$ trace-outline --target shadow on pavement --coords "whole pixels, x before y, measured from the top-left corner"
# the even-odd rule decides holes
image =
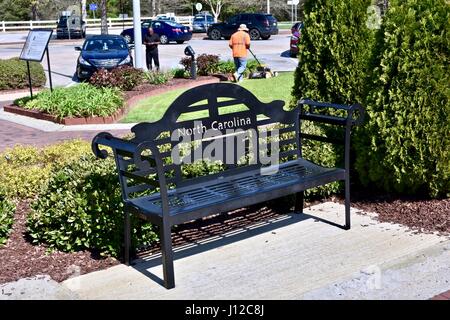
[[[204,252],[230,244],[239,241],[286,226],[301,222],[308,219],[313,219],[317,222],[321,222],[343,229],[343,226],[327,220],[308,214],[301,214],[291,213],[289,214],[283,214],[269,215],[269,218],[252,224],[244,223],[244,226],[237,225],[238,227],[226,232],[208,232],[211,236],[198,239],[192,239],[189,242],[185,241],[183,245],[176,245],[176,234],[181,232],[174,232],[172,236],[174,244],[174,260],[180,259]],[[131,264],[133,268],[158,284],[163,285],[163,279],[152,273],[148,269],[162,264],[160,252],[153,252],[152,254],[145,256],[142,255]],[[209,226],[213,226],[213,229],[221,228],[221,226],[213,221]],[[256,210],[254,209],[243,209],[244,213]],[[195,228],[191,226],[192,233],[196,233]],[[197,229],[205,229],[205,227],[201,227]],[[190,223],[185,225],[191,225]]]
[[[290,52],[290,50],[285,50],[287,51],[283,51],[280,55],[281,57],[288,58],[293,58],[293,59],[296,57],[291,57]]]

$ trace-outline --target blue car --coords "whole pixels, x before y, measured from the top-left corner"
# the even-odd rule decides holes
[[[213,24],[215,22],[213,16],[206,14],[196,14],[198,15],[194,16],[193,23],[193,32],[201,32],[206,33],[209,26]]]
[[[116,35],[96,35],[88,38],[84,43],[82,47],[75,47],[75,50],[80,52],[77,63],[76,76],[81,80],[89,79],[95,71],[102,68],[107,69],[112,69],[122,65],[126,65],[133,66],[133,60],[130,52],[130,48],[123,37]]]
[[[189,41],[192,37],[192,33],[189,27],[180,24],[173,21],[163,20],[146,20],[141,23],[142,40],[148,32],[148,28],[152,27],[155,33],[159,35],[161,44],[166,44],[172,41],[174,41],[179,44],[181,44],[186,41]],[[134,28],[126,29],[120,34],[122,35],[128,43],[134,43]]]

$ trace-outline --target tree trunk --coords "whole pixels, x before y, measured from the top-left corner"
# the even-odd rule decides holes
[[[108,34],[108,29],[107,12],[107,1],[105,0],[101,0],[101,34]]]
[[[32,7],[32,20],[37,20],[37,7],[38,6],[34,5]]]
[[[156,16],[156,0],[151,0],[151,16],[154,17]]]
[[[86,0],[81,0],[81,14],[82,20],[86,21],[87,14],[86,7]]]

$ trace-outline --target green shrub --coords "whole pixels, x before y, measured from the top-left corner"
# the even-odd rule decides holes
[[[25,61],[19,60],[19,58],[12,58],[10,59],[0,59],[0,90],[8,90],[28,88],[29,85],[28,80],[27,66]],[[41,87],[45,85],[46,81],[46,76],[43,68],[41,64],[37,62],[30,62],[30,70],[32,81],[33,87]]]
[[[200,76],[206,76],[217,72],[216,68],[218,63],[219,63],[219,57],[218,55],[206,54],[202,54],[197,56],[196,60],[197,66],[197,74]],[[192,62],[190,57],[185,57],[180,60],[180,64],[184,66],[185,70],[185,71],[190,72],[191,65],[191,61]]]
[[[217,73],[225,74],[234,73],[235,71],[235,65],[233,61],[232,60],[228,60],[226,61],[222,61],[218,62],[216,66],[214,66],[214,72]],[[250,60],[247,60],[246,68],[244,74],[246,76],[256,71],[259,65],[257,61],[253,59],[248,59]]]
[[[142,70],[128,66],[120,66],[120,67],[113,69],[112,72],[120,81],[118,87],[122,90],[128,91],[132,90],[139,85],[143,83],[144,79],[144,73]]]
[[[89,143],[79,140],[73,140],[41,148],[37,148],[32,146],[22,146],[18,145],[11,149],[6,150],[0,154],[0,185],[4,194],[10,198],[30,198],[36,195],[42,187],[47,184],[50,172],[54,168],[60,167],[65,164],[78,158],[83,154],[91,153]]]
[[[307,0],[304,7],[305,13],[304,27],[299,45],[299,62],[295,75],[295,81],[293,89],[293,103],[303,97],[328,102],[350,104],[363,101],[369,59],[374,39],[374,31],[367,28],[366,23],[368,19],[367,9],[371,4],[371,0],[350,0],[346,1],[334,0]]]
[[[14,220],[13,221],[15,208],[14,204],[6,199],[5,196],[0,193],[0,246],[6,243],[7,239],[12,227]]]
[[[157,85],[164,84],[170,81],[174,76],[172,71],[162,72],[156,71],[149,71],[144,73],[145,78],[148,83]]]
[[[342,146],[311,140],[304,140],[302,146],[303,156],[314,163],[327,167],[344,167],[344,150]],[[323,186],[305,191],[305,196],[310,198],[321,197],[327,197],[340,191],[344,184],[340,182],[334,182]],[[327,128],[310,123],[304,122],[302,125],[302,132],[309,134],[323,136],[332,136],[335,138],[340,138],[340,136],[334,132],[332,132]]]
[[[18,99],[14,103],[25,108],[38,110],[55,116],[59,118],[70,117],[108,116],[111,115],[123,106],[124,100],[122,94],[118,88],[105,88],[107,87],[97,88],[92,85],[85,83],[66,88],[57,88],[52,91],[48,90],[39,93],[32,99],[26,98]]]
[[[219,73],[220,74],[224,74],[231,73],[235,72],[235,66],[233,60],[221,61],[219,60],[219,56],[206,54],[202,54],[197,57],[197,73],[201,76],[205,76]],[[180,64],[184,66],[183,72],[177,70],[178,76],[174,76],[182,78],[185,77],[189,77],[191,65],[191,57],[185,57],[180,60]],[[251,73],[256,71],[256,70],[259,65],[256,60],[252,59],[248,59],[246,69],[243,75],[247,76]]]
[[[374,52],[374,72],[370,83],[372,87],[367,100],[368,124],[357,134],[357,157],[356,166],[363,184],[371,183],[386,190],[412,194],[422,192],[434,197],[439,196],[450,196],[450,29],[450,5],[444,0],[392,0],[379,36],[384,38]]]
[[[226,61],[219,61],[216,68],[217,68],[217,73],[223,74],[234,73],[235,71],[235,66],[233,61],[232,60],[228,60]]]
[[[92,249],[97,250],[104,254],[110,254],[117,257],[120,253],[123,239],[123,204],[114,159],[98,160],[89,153],[62,166],[53,168],[49,175],[48,181],[41,189],[38,196],[32,206],[32,211],[27,221],[28,231],[34,243],[44,243],[52,249],[56,249],[64,251],[74,251],[86,249]],[[152,225],[132,215],[132,246],[147,245],[155,241],[157,237],[153,230]],[[220,163],[202,162],[184,165],[181,172],[185,178],[191,178],[201,175],[215,173],[224,169]]]
[[[174,78],[188,78],[189,76],[189,72],[188,72],[183,68],[175,68],[177,69],[173,69],[172,72]]]
[[[120,188],[113,159],[98,160],[89,154],[51,173],[47,187],[41,191],[37,200],[32,206],[32,211],[27,222],[29,233],[35,243],[45,243],[51,248],[69,252],[78,250],[89,249],[97,250],[103,254],[108,254],[118,257],[122,249],[124,214]],[[155,240],[156,236],[150,224],[132,216],[132,245],[143,244],[148,244]]]
[[[117,78],[117,76],[108,70],[106,69],[100,69],[95,72],[92,75],[89,79],[89,83],[94,86],[99,88],[104,87],[118,87],[121,80]]]
[[[100,69],[93,74],[89,80],[91,84],[99,88],[103,87],[112,88],[118,88],[125,91],[130,91],[139,85],[144,81],[144,72],[139,69],[124,65],[125,66],[120,66],[109,71],[105,69]]]
[[[347,1],[331,0],[307,0],[304,7],[305,11],[304,27],[299,45],[299,63],[295,73],[294,85],[292,93],[291,107],[295,107],[298,100],[304,97],[320,101],[346,104],[363,103],[364,92],[371,49],[374,39],[374,32],[365,26],[368,19],[367,9],[372,2],[368,0],[351,0]],[[343,147],[310,140],[306,140],[303,145],[303,156],[308,159],[318,164],[326,166],[343,166]],[[329,126],[303,122],[302,131],[306,133],[337,138],[341,138],[340,128],[333,128]],[[341,183],[332,183],[325,186],[307,191],[307,195],[314,196],[327,196],[340,190]]]
[[[257,61],[253,59],[249,59],[247,62],[246,68],[244,74],[247,78],[249,75],[249,74],[254,72],[258,69],[257,68],[259,65]]]

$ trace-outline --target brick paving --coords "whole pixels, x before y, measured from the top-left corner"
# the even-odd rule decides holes
[[[437,295],[430,300],[450,300],[450,289],[449,291],[442,293],[438,295]]]
[[[73,131],[64,131],[46,132],[36,129],[17,124],[4,120],[0,120],[0,152],[9,147],[12,147],[17,144],[39,146],[43,146],[66,140],[76,139],[79,138],[89,141],[99,132],[105,130]],[[130,130],[107,130],[114,135],[123,135],[131,132]]]

